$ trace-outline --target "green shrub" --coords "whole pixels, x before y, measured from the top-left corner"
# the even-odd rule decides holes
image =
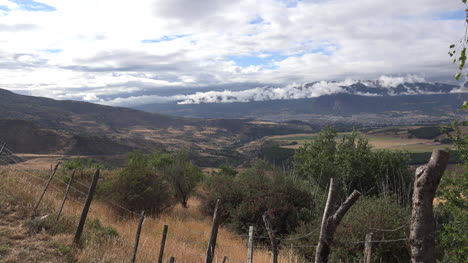
[[[117,230],[112,227],[108,226],[103,226],[99,219],[90,219],[86,222],[85,227],[85,236],[87,241],[104,241],[108,239],[118,237],[119,234],[118,234]]]
[[[365,235],[373,231],[373,241],[386,240],[395,240],[406,238],[409,232],[409,224],[410,212],[408,208],[403,208],[391,198],[373,197],[361,197],[348,212],[343,219],[337,229],[331,249],[330,262],[361,262],[363,254]],[[405,241],[395,241],[389,242],[373,243],[373,257],[372,262],[409,262],[409,251],[407,250]],[[297,247],[301,247],[298,251],[307,258],[310,259],[314,258],[315,252],[315,248],[306,247],[316,245],[319,237],[320,230],[321,218],[318,217],[309,223],[301,226],[293,237],[298,236],[304,236],[310,233],[313,233],[305,238],[291,242]],[[396,230],[394,231],[380,231],[375,229],[386,230]]]
[[[221,216],[230,229],[243,234],[247,233],[250,225],[254,226],[257,234],[265,234],[264,225],[262,218],[262,214],[269,213],[273,227],[278,235],[286,235],[292,232],[300,222],[306,221],[311,218],[314,210],[314,204],[311,194],[302,188],[293,179],[277,170],[262,162],[258,162],[254,167],[247,169],[239,174],[235,175],[222,173],[213,175],[206,184],[207,195],[202,204],[203,209],[207,215],[211,215],[217,199],[221,199]]]
[[[451,140],[453,140],[456,150],[454,153],[463,161],[464,172],[457,174],[443,176],[436,196],[442,201],[435,209],[438,221],[437,228],[437,241],[438,251],[443,251],[438,255],[441,262],[464,262],[468,256],[468,201],[467,203],[468,191],[468,136],[462,134],[459,124],[455,122],[449,128],[455,131],[454,135],[450,135],[448,128],[446,133]],[[465,121],[462,125],[468,125]]]
[[[149,162],[151,167],[157,171],[163,174],[172,187],[175,199],[176,198],[181,204],[186,209],[188,200],[193,193],[196,187],[202,178],[203,175],[199,168],[191,161],[195,154],[189,150],[181,150],[172,153],[156,152],[151,155]]]
[[[153,215],[157,215],[170,208],[174,205],[173,193],[170,185],[163,174],[155,170],[150,163],[150,156],[138,151],[128,154],[126,165],[118,174],[107,178],[103,183],[100,190],[102,196],[112,199],[118,203],[123,205],[128,209],[135,212],[139,212],[143,210],[148,214]]]
[[[381,150],[379,151],[373,151],[367,139],[355,131],[338,139],[336,131],[332,129],[326,129],[318,135],[298,149],[294,157],[295,167],[296,174],[302,179],[307,181],[311,184],[319,186],[325,190],[329,182],[330,178],[338,178],[341,184],[344,193],[349,194],[355,189],[367,195],[377,195],[381,194],[390,195],[396,195],[402,204],[409,204],[411,193],[413,177],[408,165],[407,155],[401,152]]]
[[[433,139],[443,134],[443,131],[438,127],[430,126],[428,127],[422,127],[414,129],[409,130],[408,132],[413,136],[420,139]],[[449,131],[454,131],[452,130],[451,130]]]

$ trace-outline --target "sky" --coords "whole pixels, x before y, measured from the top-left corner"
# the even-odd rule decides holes
[[[23,94],[61,99],[72,99],[111,105],[134,105],[165,101],[167,97],[223,91],[255,90],[267,86],[272,86],[280,89],[317,81],[378,80],[384,78],[397,78],[422,79],[426,81],[453,83],[456,69],[447,53],[450,45],[463,37],[465,22],[465,7],[461,0],[352,0],[136,0],[0,0],[0,88]],[[328,89],[318,84],[317,89]]]

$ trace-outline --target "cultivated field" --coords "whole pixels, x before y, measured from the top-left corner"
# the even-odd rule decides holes
[[[446,145],[434,143],[433,140],[426,139],[408,138],[403,137],[395,135],[382,135],[368,134],[364,133],[363,135],[369,140],[370,145],[372,145],[374,149],[381,149],[402,150],[407,151],[413,153],[430,152],[434,149],[445,149],[451,145]],[[284,148],[297,149],[307,142],[314,138],[318,134],[290,134],[292,135],[278,136],[272,136],[267,138],[277,141],[285,142],[286,144],[296,142],[295,144],[282,146]],[[339,133],[338,137],[340,137],[350,133]]]

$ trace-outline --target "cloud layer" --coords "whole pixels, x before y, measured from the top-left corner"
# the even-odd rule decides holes
[[[121,98],[121,97],[109,100],[100,100],[99,103],[116,106],[133,106],[156,103],[198,104],[207,103],[222,103],[245,102],[259,101],[303,99],[321,97],[319,96],[343,93],[366,96],[390,96],[401,95],[442,94],[462,92],[457,86],[451,85],[443,85],[435,83],[428,83],[422,78],[410,75],[405,77],[396,77],[382,76],[376,80],[370,81],[364,81],[348,79],[340,82],[332,81],[334,82],[322,81],[300,85],[294,84],[281,87],[259,87],[241,90],[228,90],[197,92],[186,94],[178,94],[165,96],[155,95],[132,96]]]
[[[259,87],[270,85],[285,87],[291,83],[305,83],[322,80],[375,79],[383,75],[395,77],[408,74],[422,76],[431,81],[451,80],[456,69],[447,54],[449,45],[460,38],[464,31],[464,6],[461,1],[413,0],[376,1],[372,0],[305,0],[301,1],[289,0],[206,0],[202,1],[184,0],[98,0],[40,0],[16,1],[0,0],[0,87],[27,94],[63,99],[74,99],[105,103],[119,98],[147,100],[141,93],[151,93],[154,100],[164,100],[168,97],[158,94],[158,90],[179,87],[197,88],[210,86],[217,90],[220,86],[230,84],[257,83]],[[312,90],[297,91],[292,95],[285,89],[254,88],[248,93],[233,93],[238,100],[269,98],[273,99],[290,96],[310,96],[335,91],[340,87],[318,86]],[[193,93],[186,101],[218,100],[229,101],[233,91],[210,93]],[[382,79],[382,85],[395,85],[400,79]]]

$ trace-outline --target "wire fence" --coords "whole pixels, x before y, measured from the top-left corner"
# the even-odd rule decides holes
[[[0,148],[0,167],[6,167],[7,170],[15,174],[17,179],[41,191],[43,187],[18,175],[23,174],[47,184],[47,179],[37,175],[38,171],[33,170],[22,163],[28,160],[17,155],[7,147],[4,142]],[[101,198],[98,200],[127,214],[125,215],[114,213],[115,216],[125,220],[134,220],[141,215],[112,200]],[[318,234],[320,227],[319,227],[304,235],[289,237],[277,237],[276,240],[285,242],[306,239]],[[83,198],[82,200],[69,196],[66,198],[82,205],[84,202],[84,198],[89,194],[71,185],[70,189]],[[193,240],[190,240],[183,236],[168,233],[167,238],[170,240],[189,245],[193,243]],[[289,243],[289,247],[280,243],[282,250],[304,248],[308,248],[313,249],[317,247],[316,245],[302,245]],[[59,177],[55,176],[51,179],[58,184],[67,188],[68,184],[66,180],[70,180],[70,178],[66,173]],[[374,232],[394,232],[402,229],[408,225],[409,221],[405,224],[393,229],[387,229],[367,228]],[[206,238],[210,237],[210,232],[199,231],[191,229],[184,229],[185,232],[191,233]],[[407,241],[407,237],[387,240],[375,240],[369,242],[373,243],[385,243]],[[196,253],[188,250],[185,246],[185,251],[181,250],[181,254],[188,254],[202,258],[206,257],[205,253]],[[220,249],[239,248],[239,246],[221,244],[217,245]],[[82,187],[89,189],[90,185],[75,179],[73,182],[78,184]],[[58,193],[64,193],[64,189],[54,184],[50,186]],[[253,240],[268,240],[269,236],[262,236],[252,235]],[[235,234],[231,233],[230,235],[243,239],[247,239],[250,235],[246,234]],[[270,246],[260,245],[255,245],[253,249],[270,250]],[[350,244],[361,244],[367,242],[363,240],[354,240],[344,242]],[[146,237],[141,244],[140,248],[145,248],[148,244],[148,237]],[[151,234],[163,235],[163,232],[151,231]],[[155,221],[157,220],[149,216],[145,221]],[[127,245],[131,246],[135,245],[131,241],[127,241]],[[247,250],[247,245],[242,248]],[[229,262],[236,262],[231,259]]]

